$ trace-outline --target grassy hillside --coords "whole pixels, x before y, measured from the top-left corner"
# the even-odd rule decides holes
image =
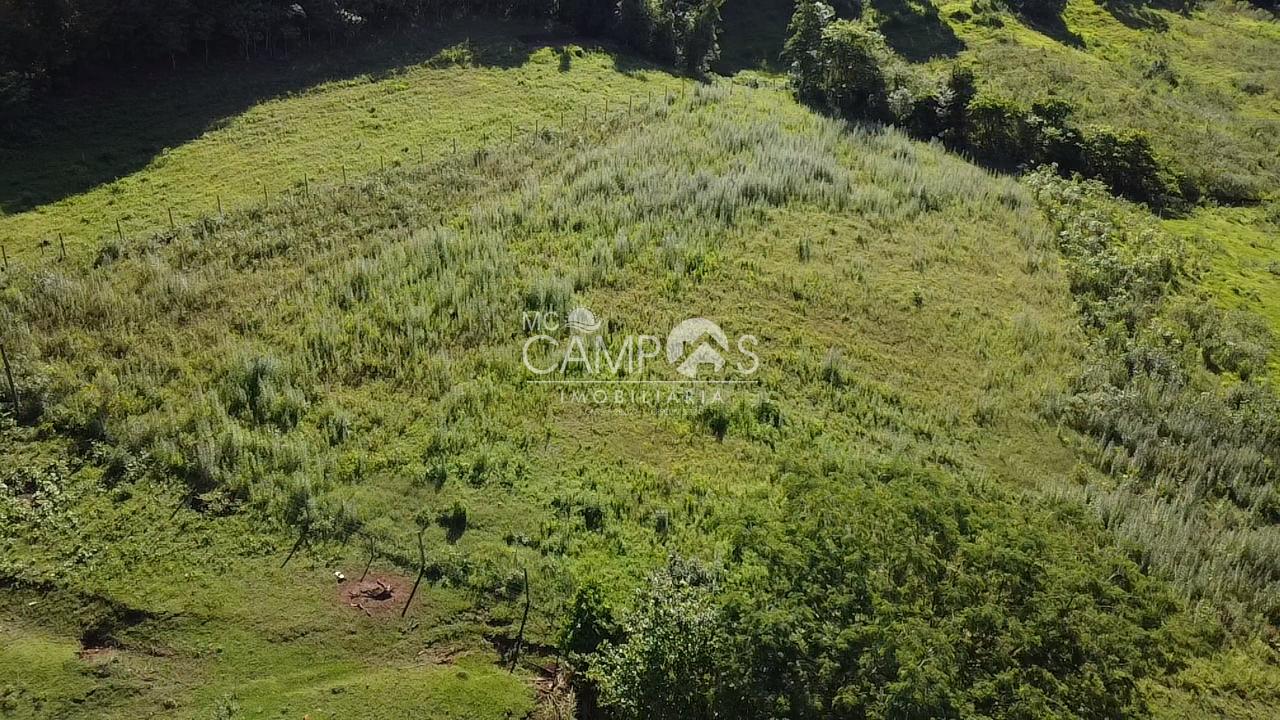
[[[41,118],[0,143],[0,161],[7,169],[0,181],[0,234],[10,255],[31,263],[58,256],[60,233],[71,252],[92,252],[121,228],[127,235],[169,225],[169,209],[180,224],[217,211],[220,200],[224,210],[312,185],[339,184],[384,168],[415,165],[475,147],[508,143],[513,133],[573,123],[602,114],[607,101],[619,106],[679,87],[679,81],[603,54],[559,53],[546,44],[550,35],[539,26],[447,25],[285,63],[220,64],[208,69],[138,79],[93,95],[53,101],[33,112]]]
[[[1164,4],[1105,3],[1094,0],[1070,0],[1059,18],[1031,22],[985,3],[958,2],[914,4],[871,1],[869,10],[895,50],[908,59],[940,69],[957,62],[973,66],[992,90],[1028,103],[1056,96],[1076,105],[1081,122],[1149,132],[1156,149],[1171,165],[1229,204],[1248,196],[1262,199],[1259,208],[1204,207],[1166,227],[1205,252],[1211,272],[1205,281],[1225,307],[1247,309],[1270,317],[1274,328],[1280,328],[1273,309],[1280,282],[1266,238],[1276,233],[1275,189],[1280,183],[1280,155],[1274,151],[1274,139],[1280,131],[1280,61],[1274,49],[1280,40],[1280,25],[1263,12],[1243,4],[1208,2],[1184,9]],[[777,60],[792,2],[731,3],[725,11],[725,70],[759,66],[764,59]]]
[[[715,670],[744,681],[717,697],[760,692],[782,714],[1084,715],[1265,717],[1280,705],[1278,661],[1264,622],[1246,627],[1185,578],[1169,578],[1135,534],[1110,530],[1084,504],[1118,484],[1098,470],[1100,449],[1060,418],[1098,342],[1081,312],[1080,267],[1095,258],[1061,242],[1066,204],[1048,212],[1043,190],[890,131],[817,117],[781,90],[728,80],[698,85],[599,51],[518,39],[533,31],[451,28],[424,50],[413,43],[370,49],[388,71],[280,90],[298,69],[265,70],[240,109],[202,98],[190,113],[221,122],[181,129],[118,121],[129,159],[102,161],[124,176],[56,179],[86,129],[52,129],[12,171],[4,233],[28,239],[0,287],[0,336],[14,366],[24,412],[1,418],[0,583],[0,713],[15,717],[559,717],[574,701],[562,671],[585,636],[644,624],[646,608],[705,602],[698,584],[653,585],[686,557],[706,564],[736,666]],[[759,372],[711,402],[541,387],[522,362],[526,313],[591,308],[613,352],[632,334],[663,335],[685,317],[713,318],[728,335],[758,337]],[[1270,536],[1264,523],[1243,528],[1221,563],[1264,602],[1275,598],[1266,558],[1247,564]],[[1148,240],[1146,214],[1106,199],[1084,209],[1107,220],[1143,215],[1112,235]],[[369,561],[394,592],[385,606],[350,594]],[[662,364],[613,374],[609,380],[676,380]],[[65,231],[72,257],[61,263],[35,239]],[[595,673],[639,650],[614,636],[620,650],[592,655]],[[505,663],[524,626],[524,658],[510,673]],[[1247,524],[1254,517],[1223,500],[1219,515]],[[171,229],[154,187],[181,208]],[[124,239],[114,238],[114,213],[129,212]],[[424,579],[403,619],[400,614],[419,569]],[[175,144],[161,155],[142,146],[160,136]],[[629,687],[619,672],[600,691]]]

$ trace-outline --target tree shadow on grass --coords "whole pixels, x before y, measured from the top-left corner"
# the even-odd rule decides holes
[[[920,3],[909,0],[876,0],[874,6],[888,18],[879,27],[891,49],[911,62],[923,62],[937,58],[953,58],[965,48],[964,43],[941,17],[936,6],[928,2]]]
[[[420,27],[400,33],[379,35],[347,46],[319,44],[288,59],[219,60],[205,66],[169,71],[152,70],[98,84],[75,86],[35,104],[20,118],[0,128],[0,213],[20,213],[75,195],[141,170],[163,151],[187,143],[262,102],[301,92],[323,83],[366,77],[374,81],[393,77],[428,61],[447,65],[455,60],[446,50],[466,43],[465,62],[485,67],[516,67],[525,63],[538,44],[521,41],[514,31],[531,27],[489,20]]]
[[[1180,0],[1107,0],[1102,5],[1116,20],[1132,29],[1165,32],[1169,27],[1168,20],[1155,10],[1164,10],[1187,16],[1194,7],[1191,3]]]
[[[1085,48],[1085,42],[1083,37],[1068,28],[1061,15],[1045,15],[1032,17],[1024,16],[1020,18],[1026,26],[1060,43],[1076,48]]]

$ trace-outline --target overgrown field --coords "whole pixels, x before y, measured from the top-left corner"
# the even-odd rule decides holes
[[[0,287],[0,330],[22,400],[0,437],[0,712],[17,717],[505,717],[605,710],[618,717],[1019,717],[1270,716],[1280,704],[1274,474],[1279,438],[1265,384],[1269,337],[1240,317],[1196,311],[1195,260],[1143,210],[1048,173],[1017,181],[894,131],[818,117],[781,90],[746,81],[694,84],[571,45],[538,49],[502,68],[431,63],[396,74],[326,85],[260,104],[128,175],[0,220],[38,236],[88,218],[66,262],[29,244]],[[699,316],[758,339],[759,372],[712,403],[576,397],[536,384],[522,361],[528,313],[592,309],[607,349]],[[364,612],[344,591],[368,564],[395,589],[395,606]],[[162,183],[204,210],[167,219],[141,189]],[[119,207],[135,213],[122,239],[101,227]],[[274,179],[281,191],[234,194],[242,179]],[[422,586],[402,619],[400,601],[421,569]],[[296,129],[264,144],[272,116]],[[611,378],[664,380],[654,367]],[[336,182],[343,157],[366,166]],[[222,157],[235,172],[196,174]],[[522,661],[505,668],[523,628]],[[329,179],[294,184],[297,170]]]

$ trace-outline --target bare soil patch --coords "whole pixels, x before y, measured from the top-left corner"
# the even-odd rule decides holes
[[[355,612],[360,612],[370,617],[398,616],[408,598],[412,585],[412,579],[391,573],[377,573],[371,572],[363,580],[349,579],[339,583],[337,589],[337,601]]]

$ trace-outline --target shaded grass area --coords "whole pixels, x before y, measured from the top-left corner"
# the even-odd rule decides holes
[[[118,78],[105,88],[88,84],[65,91],[65,98],[53,97],[13,121],[1,146],[7,167],[0,189],[0,212],[13,216],[140,172],[160,156],[225,125],[228,121],[259,104],[300,94],[317,85],[362,79],[373,83],[400,75],[408,68],[446,57],[440,51],[476,37],[485,50],[465,56],[469,61],[496,67],[513,67],[522,64],[535,47],[494,32],[490,23],[470,25],[427,25],[396,36],[351,43],[319,43],[291,59],[241,62],[218,58],[211,64],[167,71],[152,70],[141,76]],[[537,37],[530,25],[526,37]]]
[[[612,56],[554,42],[556,36],[539,28],[489,20],[468,25],[429,26],[332,54],[318,52],[288,64],[251,64],[231,72],[223,67],[164,75],[41,109],[47,119],[6,140],[0,151],[0,235],[11,257],[25,257],[34,263],[56,260],[60,233],[71,252],[93,252],[121,226],[125,235],[168,224],[170,208],[178,223],[217,211],[219,200],[226,209],[309,184],[339,183],[387,167],[421,163],[480,145],[508,143],[510,135],[602,113],[606,101],[619,105],[675,86],[637,62],[619,74]]]
[[[713,69],[721,74],[730,74],[742,70],[759,70],[785,71],[779,56],[785,41],[787,29],[794,7],[793,0],[731,1],[725,3],[722,9],[722,27],[720,39],[721,54]]]

